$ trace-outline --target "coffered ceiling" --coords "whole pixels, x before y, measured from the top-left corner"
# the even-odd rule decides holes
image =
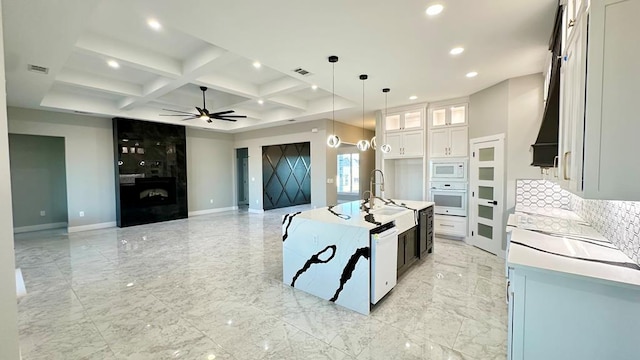
[[[373,112],[384,107],[383,87],[390,87],[389,107],[465,96],[508,78],[542,71],[557,0],[516,1],[510,0],[441,0],[445,11],[431,18],[424,10],[435,1],[403,1],[329,0],[312,2],[291,0],[218,0],[214,1],[176,0],[2,0],[8,105],[57,111],[84,112],[107,117],[117,116],[174,123],[229,132],[286,124],[288,120],[304,121],[332,117],[332,65],[326,60],[330,54],[341,58],[335,65],[336,120],[360,126],[362,119],[362,84],[357,75],[364,73],[370,75],[364,86],[366,127],[373,128]],[[234,123],[215,121],[209,124],[200,119],[181,121],[179,117],[159,117],[169,109],[192,111],[203,103],[199,86],[207,86],[207,108],[211,111],[233,110],[249,117]],[[27,71],[28,64],[49,68],[47,74]],[[449,50],[458,45],[466,50],[458,56],[449,55]],[[154,19],[162,26],[156,31],[147,22]],[[472,80],[464,76],[470,70],[480,74]],[[305,76],[294,72],[298,67],[310,72]],[[108,61],[118,62],[119,68],[109,67]]]

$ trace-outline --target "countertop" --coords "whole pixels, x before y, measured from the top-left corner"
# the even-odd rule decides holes
[[[374,209],[370,211],[368,201],[364,200],[354,201],[337,205],[309,210],[296,215],[297,218],[314,220],[327,223],[331,223],[361,227],[372,229],[395,220],[404,215],[412,214],[414,222],[413,225],[417,224],[417,212],[435,204],[431,202],[403,200],[376,198]]]
[[[592,228],[577,215],[567,210],[538,208],[538,210],[527,213],[515,213],[509,217],[508,226],[511,232],[507,262],[509,267],[525,267],[576,275],[599,280],[614,282],[623,285],[640,286],[640,266],[623,253],[607,239]],[[562,215],[560,216],[547,216],[550,214]]]

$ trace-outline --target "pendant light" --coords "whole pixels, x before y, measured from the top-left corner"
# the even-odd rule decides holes
[[[340,146],[341,141],[339,137],[335,133],[335,64],[338,60],[338,56],[328,56],[328,60],[332,65],[332,110],[333,108],[332,115],[332,124],[333,128],[332,130],[332,134],[328,136],[327,141],[327,145],[332,148],[336,148]]]
[[[363,134],[362,138],[364,139],[358,141],[356,145],[359,151],[365,151],[369,149],[370,145],[369,141],[365,139],[364,140],[365,134],[364,124],[365,110],[364,102],[365,100],[364,85],[364,81],[368,79],[368,75],[364,74],[363,74],[359,76],[360,80],[362,80],[363,93],[362,110],[362,130]]]
[[[385,95],[385,107],[384,118],[382,119],[386,119],[387,115],[387,102],[388,92],[391,90],[388,88],[383,88],[382,91]],[[383,144],[380,148],[380,150],[384,153],[389,153],[391,150],[391,146],[388,144]],[[374,141],[375,137],[375,135],[373,140],[372,138],[372,141]]]

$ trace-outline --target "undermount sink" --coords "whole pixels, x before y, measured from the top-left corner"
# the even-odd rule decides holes
[[[388,216],[395,215],[408,209],[403,208],[393,207],[385,207],[387,206],[380,208],[372,210],[371,213],[378,215]]]

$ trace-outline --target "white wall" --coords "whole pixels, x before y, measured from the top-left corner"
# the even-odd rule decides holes
[[[8,107],[9,133],[65,137],[65,157],[67,176],[67,199],[69,219],[68,224],[70,231],[75,227],[99,224],[106,226],[115,226],[115,199],[113,142],[112,123],[111,119],[46,111]],[[79,217],[79,211],[84,211],[85,217]]]
[[[17,317],[16,289],[15,276],[15,262],[11,200],[11,187],[9,173],[10,169],[9,158],[6,101],[4,54],[2,30],[2,16],[0,7],[0,85],[0,133],[0,173],[4,174],[0,179],[0,227],[0,355],[0,359],[7,360],[19,360]]]
[[[234,176],[235,152],[233,146],[233,135],[190,128],[186,128],[188,205],[189,213],[200,213],[215,209],[227,208],[235,206],[234,197]]]
[[[515,180],[520,179],[537,179],[541,178],[540,168],[531,166],[532,158],[531,145],[535,143],[541,125],[543,110],[543,93],[544,79],[542,74],[534,74],[526,76],[510,79],[508,89],[508,115],[506,157],[507,180],[506,185],[507,191],[506,204],[508,213],[515,207]]]
[[[469,139],[477,138],[502,133],[507,133],[508,113],[508,89],[509,79],[473,94],[469,98]]]

